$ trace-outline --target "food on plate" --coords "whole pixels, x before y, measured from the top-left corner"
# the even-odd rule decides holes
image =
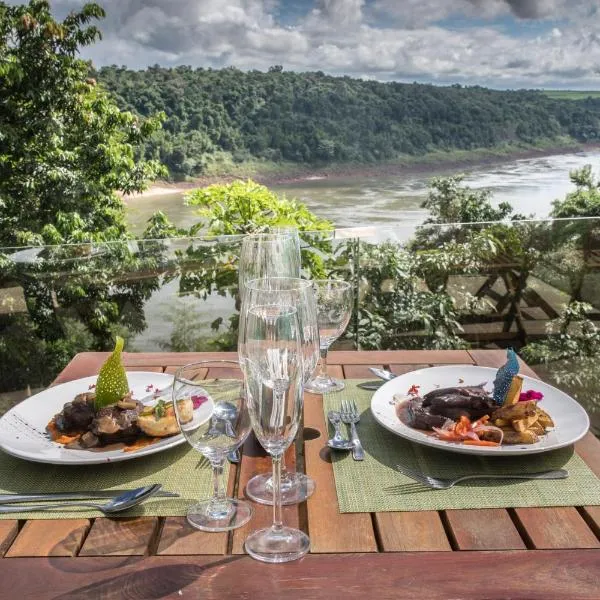
[[[160,400],[155,407],[150,407],[145,409],[138,418],[138,425],[145,434],[149,436],[163,437],[179,433],[179,426],[176,419],[173,403]],[[193,418],[193,403],[191,398],[186,398],[178,401],[179,412],[182,422],[190,422]]]
[[[396,415],[409,427],[421,430],[440,439],[448,442],[482,446],[498,446],[504,444],[534,444],[554,426],[551,416],[540,407],[538,403],[544,395],[534,390],[523,391],[523,377],[514,374],[509,381],[506,375],[513,372],[516,359],[509,351],[509,359],[503,372],[496,376],[495,385],[500,381],[504,391],[499,402],[496,388],[491,395],[484,388],[485,384],[474,386],[460,386],[435,389],[421,396],[417,394],[419,386],[412,386],[405,396],[396,396]]]
[[[126,374],[121,358],[121,354],[124,344],[123,338],[117,336],[114,350],[102,366],[99,372],[96,384],[96,392],[95,399],[96,407],[99,408],[115,403],[123,398],[129,391],[129,386]]]
[[[154,401],[154,405],[146,405],[133,397],[120,357],[124,340],[117,338],[115,349],[101,368],[96,385],[90,387],[90,391],[78,394],[72,401],[66,403],[60,412],[51,419],[47,426],[47,430],[52,440],[70,449],[101,449],[113,444],[125,444],[129,450],[152,443],[161,438],[179,434],[179,427],[172,402],[159,399],[160,391],[152,385],[148,386],[147,391],[153,390],[151,396]],[[196,396],[178,401],[182,422],[192,422],[194,409],[209,398]]]

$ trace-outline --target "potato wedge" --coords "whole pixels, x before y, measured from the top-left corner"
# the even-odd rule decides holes
[[[539,436],[544,435],[546,432],[545,428],[544,428],[538,420],[538,421],[528,428],[532,431],[532,432]]]
[[[531,426],[537,422],[539,417],[535,413],[534,415],[520,419],[513,420],[511,424],[514,429],[519,432],[523,432],[531,428]]]
[[[505,407],[514,406],[519,400],[523,384],[523,378],[517,375],[512,378],[511,384],[505,398],[502,406]]]
[[[536,402],[520,402],[515,405],[506,407],[502,407],[496,410],[492,415],[492,419],[505,419],[511,421],[517,419],[521,419],[533,416],[536,414]]]
[[[503,444],[531,444],[535,443],[539,441],[539,437],[532,430],[527,430],[522,432],[518,432],[511,428],[510,429],[506,428],[507,429],[503,429],[504,433]]]
[[[554,427],[555,425],[551,417],[541,408],[537,407],[538,420],[543,427],[546,428]]]
[[[494,423],[495,426],[500,427],[510,426],[510,421],[509,421],[505,419],[495,419],[493,423]]]

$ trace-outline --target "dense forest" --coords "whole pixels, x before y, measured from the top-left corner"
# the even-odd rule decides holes
[[[600,140],[600,98],[573,100],[552,98],[538,91],[498,91],[480,87],[440,86],[419,84],[387,83],[326,75],[321,72],[293,73],[274,65],[268,72],[252,71],[246,72],[233,68],[217,70],[182,66],[170,69],[154,66],[140,72],[113,66],[103,68],[94,75],[114,96],[120,107],[146,116],[162,111],[167,115],[162,129],[140,149],[146,159],[161,159],[175,178],[203,175],[215,163],[242,163],[253,159],[321,165],[348,162],[372,163],[407,156],[421,156],[430,152],[492,148],[510,144],[522,146],[571,140],[591,142]]]

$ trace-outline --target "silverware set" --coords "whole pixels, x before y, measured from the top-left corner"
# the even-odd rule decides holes
[[[42,511],[53,510],[57,508],[85,507],[95,509],[107,515],[123,511],[133,507],[152,497],[174,498],[179,497],[179,494],[162,490],[160,483],[129,490],[97,491],[90,491],[66,493],[12,494],[0,494],[0,513],[14,513],[26,511]],[[16,504],[33,502],[31,501],[53,502],[49,504],[18,506]],[[102,504],[85,501],[89,499],[102,499],[103,497],[109,500]],[[63,502],[67,500],[75,502]]]
[[[352,451],[352,455],[355,460],[360,461],[364,460],[364,450],[358,434],[356,425],[360,420],[360,414],[356,403],[352,400],[342,400],[340,411],[329,411],[328,417],[334,428],[335,432],[333,437],[328,442],[328,446],[333,449],[338,450]],[[341,429],[341,423],[348,425],[350,438],[344,438]]]

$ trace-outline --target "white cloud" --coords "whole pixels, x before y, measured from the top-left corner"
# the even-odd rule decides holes
[[[277,17],[291,0],[103,0],[108,17],[100,26],[105,33],[103,41],[82,52],[97,64],[124,64],[138,69],[157,62],[166,66],[181,64],[216,67],[234,65],[244,69],[264,69],[279,63],[289,70],[316,70],[379,79],[413,79],[509,87],[599,87],[600,39],[597,33],[600,19],[597,0],[317,0],[291,25],[282,26]],[[53,5],[62,16],[81,3],[74,0],[55,0]],[[512,15],[515,19],[513,28],[507,28],[505,18],[500,26],[494,19]],[[461,27],[444,26],[444,18],[460,17]]]

